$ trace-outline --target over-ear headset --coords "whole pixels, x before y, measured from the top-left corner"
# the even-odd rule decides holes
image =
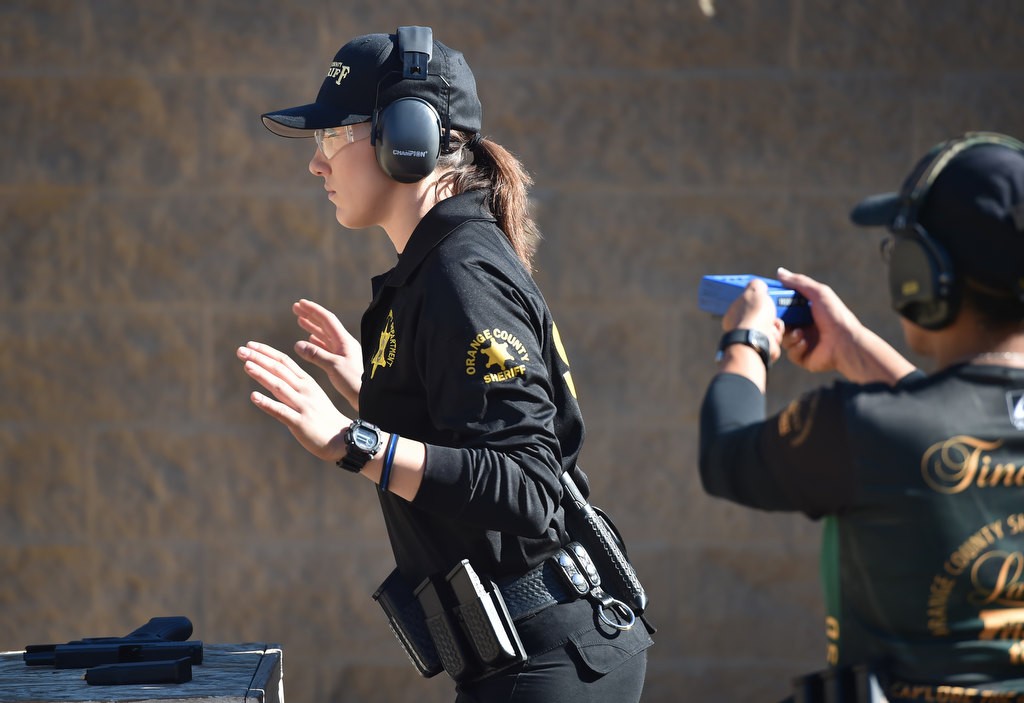
[[[985,132],[971,132],[934,148],[931,159],[920,166],[917,177],[908,179],[899,193],[902,205],[890,228],[893,233],[889,254],[889,281],[892,306],[901,316],[926,329],[936,330],[948,326],[955,318],[959,308],[963,281],[957,276],[954,264],[946,248],[926,231],[918,220],[918,211],[930,189],[942,171],[957,155],[970,148],[982,145],[1000,145],[1024,152],[1024,143],[1001,134]]]
[[[375,102],[372,124],[371,142],[374,147],[377,161],[384,172],[393,179],[402,183],[414,183],[429,175],[435,168],[442,145],[447,147],[450,132],[448,115],[442,120],[436,109],[424,99],[417,97],[402,97],[381,108],[378,103],[380,86],[378,82],[378,97]],[[398,28],[396,43],[402,65],[401,80],[424,81],[428,79],[428,67],[433,51],[432,29],[428,27],[407,26]],[[434,74],[447,85],[444,77]]]

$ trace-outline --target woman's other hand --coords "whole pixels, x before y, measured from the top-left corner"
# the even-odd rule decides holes
[[[318,366],[325,371],[332,386],[358,411],[358,400],[362,374],[362,354],[360,344],[348,331],[335,314],[312,300],[302,299],[294,304],[292,309],[297,318],[298,325],[310,334],[309,338],[296,343],[295,350],[299,357]]]

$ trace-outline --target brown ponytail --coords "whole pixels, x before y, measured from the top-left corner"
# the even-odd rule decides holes
[[[534,181],[518,159],[501,145],[480,136],[452,131],[449,152],[440,156],[437,166],[446,171],[440,184],[450,184],[455,194],[487,188],[492,193],[490,205],[499,227],[505,234],[517,255],[522,260],[528,271],[532,271],[532,261],[541,236],[530,213],[528,190]]]

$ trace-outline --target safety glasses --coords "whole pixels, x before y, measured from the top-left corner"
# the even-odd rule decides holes
[[[331,159],[345,146],[359,140],[369,138],[370,122],[366,122],[351,125],[315,130],[313,135],[319,150],[327,160]]]

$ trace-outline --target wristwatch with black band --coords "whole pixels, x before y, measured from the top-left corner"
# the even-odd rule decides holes
[[[371,423],[356,419],[352,423],[344,433],[344,440],[347,448],[346,455],[336,462],[339,467],[354,473],[359,473],[368,461],[374,457],[380,450],[383,444],[381,428]]]
[[[720,340],[716,357],[716,361],[720,361],[726,347],[735,344],[742,344],[750,347],[758,352],[766,368],[770,368],[771,364],[770,349],[770,339],[765,333],[755,329],[738,328],[725,333]]]

